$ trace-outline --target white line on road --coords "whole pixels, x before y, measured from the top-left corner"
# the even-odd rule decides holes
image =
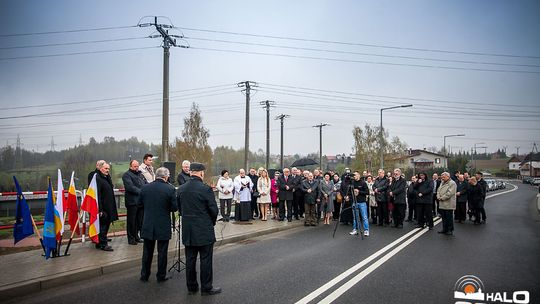
[[[380,266],[389,259],[429,230],[425,229],[415,235],[388,253],[379,260],[371,265],[330,294],[319,302],[325,304],[331,303],[348,290]],[[349,275],[371,261],[378,256],[383,253],[389,248],[386,247],[391,247],[403,239],[403,238],[411,236],[418,228],[417,228],[379,251],[383,252],[378,252],[368,258],[365,263],[363,261],[353,267],[354,271],[348,270],[301,300],[296,303],[307,303],[330,288]],[[486,199],[512,192],[518,189],[517,185],[510,184],[515,188],[505,191],[487,196]],[[300,302],[316,292],[318,293],[313,297],[309,298],[307,302]],[[439,218],[434,224],[435,226],[442,221]],[[339,278],[341,278],[335,282],[334,281]],[[334,282],[333,285],[329,283]],[[344,274],[348,274],[343,277]],[[358,265],[362,264],[362,266]]]
[[[415,228],[409,232],[393,242],[384,247],[367,258],[360,262],[330,281],[298,301],[294,304],[306,304],[328,290],[341,281],[364,266],[396,245],[420,230],[420,228]]]
[[[411,243],[429,230],[423,228],[423,230],[406,241],[388,253],[380,259],[355,276],[319,302],[319,304],[327,304],[331,303],[339,297],[344,293],[355,285],[361,280],[379,267],[389,259],[400,251],[406,247]],[[437,225],[441,220],[439,218],[433,225]]]
[[[393,247],[417,232],[423,229],[417,228],[410,231],[398,239],[381,249],[362,261],[315,290],[294,304],[306,304],[327,291],[334,286],[378,257]],[[383,260],[383,262],[378,261],[356,276],[324,299],[323,301],[327,300],[332,295],[337,295],[334,299],[331,300],[333,301],[343,293],[338,295],[336,293],[354,280],[358,279],[355,283],[343,291],[344,292],[353,286],[391,257],[390,253],[394,252],[394,255],[414,240],[419,237],[427,231],[429,230],[426,229],[405,242],[399,247],[393,250],[380,260]],[[517,185],[509,184],[514,187],[513,189],[487,196],[486,199],[512,192],[518,189]],[[440,223],[440,219],[436,218],[435,225]],[[379,265],[371,269],[375,264]],[[330,302],[321,302],[319,303],[332,303]],[[370,272],[365,272],[370,268]],[[358,277],[364,273],[365,273],[362,277]]]

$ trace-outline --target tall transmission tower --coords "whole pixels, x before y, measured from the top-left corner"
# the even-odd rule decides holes
[[[250,108],[250,96],[252,87],[256,87],[258,86],[256,82],[250,81],[243,81],[245,82],[240,82],[236,85],[241,88],[243,88],[241,92],[245,92],[246,100],[246,106],[245,129],[245,145],[244,150],[245,148],[244,155],[244,169],[248,171],[248,166],[249,144],[249,140]]]
[[[265,100],[267,101],[261,101],[260,103],[266,110],[266,167],[267,171],[269,169],[270,159],[270,108],[274,106],[275,102],[276,101]]]
[[[169,50],[171,46],[178,47],[187,48],[190,46],[184,45],[178,45],[176,39],[177,38],[183,38],[183,35],[173,35],[169,34],[169,29],[173,29],[175,25],[169,24],[158,23],[158,17],[154,16],[154,22],[144,23],[139,22],[138,27],[153,27],[157,30],[158,34],[149,36],[151,38],[163,38],[163,45],[162,43],[163,50],[163,98],[162,121],[162,153],[161,158],[163,163],[169,160],[169,62],[170,52]]]

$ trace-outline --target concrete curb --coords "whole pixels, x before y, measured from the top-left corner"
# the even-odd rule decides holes
[[[135,258],[127,258],[123,260],[110,263],[98,266],[87,267],[64,273],[57,274],[49,277],[29,280],[0,287],[0,299],[6,300],[39,292],[44,291],[48,289],[66,284],[101,276],[102,275],[113,273],[135,267],[140,266],[141,261],[141,257]],[[251,238],[274,233],[303,226],[303,221],[297,221],[284,226],[262,229],[243,234],[230,235],[222,240],[218,239],[216,243],[219,246],[232,243]],[[176,254],[177,248],[168,250],[169,256]],[[180,251],[182,255],[185,249],[182,247]],[[157,258],[152,261],[155,262]]]

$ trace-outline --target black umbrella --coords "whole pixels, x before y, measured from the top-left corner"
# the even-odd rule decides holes
[[[273,178],[276,172],[279,172],[281,175],[281,170],[279,169],[268,169],[268,174],[270,178]]]
[[[298,167],[314,165],[319,164],[315,160],[307,158],[304,158],[296,160],[292,165],[291,163],[291,167]]]

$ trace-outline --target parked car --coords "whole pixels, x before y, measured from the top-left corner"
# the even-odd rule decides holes
[[[531,176],[524,176],[522,180],[522,183],[527,184],[531,184],[533,179]]]
[[[532,178],[531,185],[536,185],[536,186],[540,185],[540,177],[537,177],[533,179]]]
[[[491,179],[485,179],[486,182],[488,187],[487,188],[488,191],[492,191],[497,190],[496,185],[496,184],[495,180]]]

